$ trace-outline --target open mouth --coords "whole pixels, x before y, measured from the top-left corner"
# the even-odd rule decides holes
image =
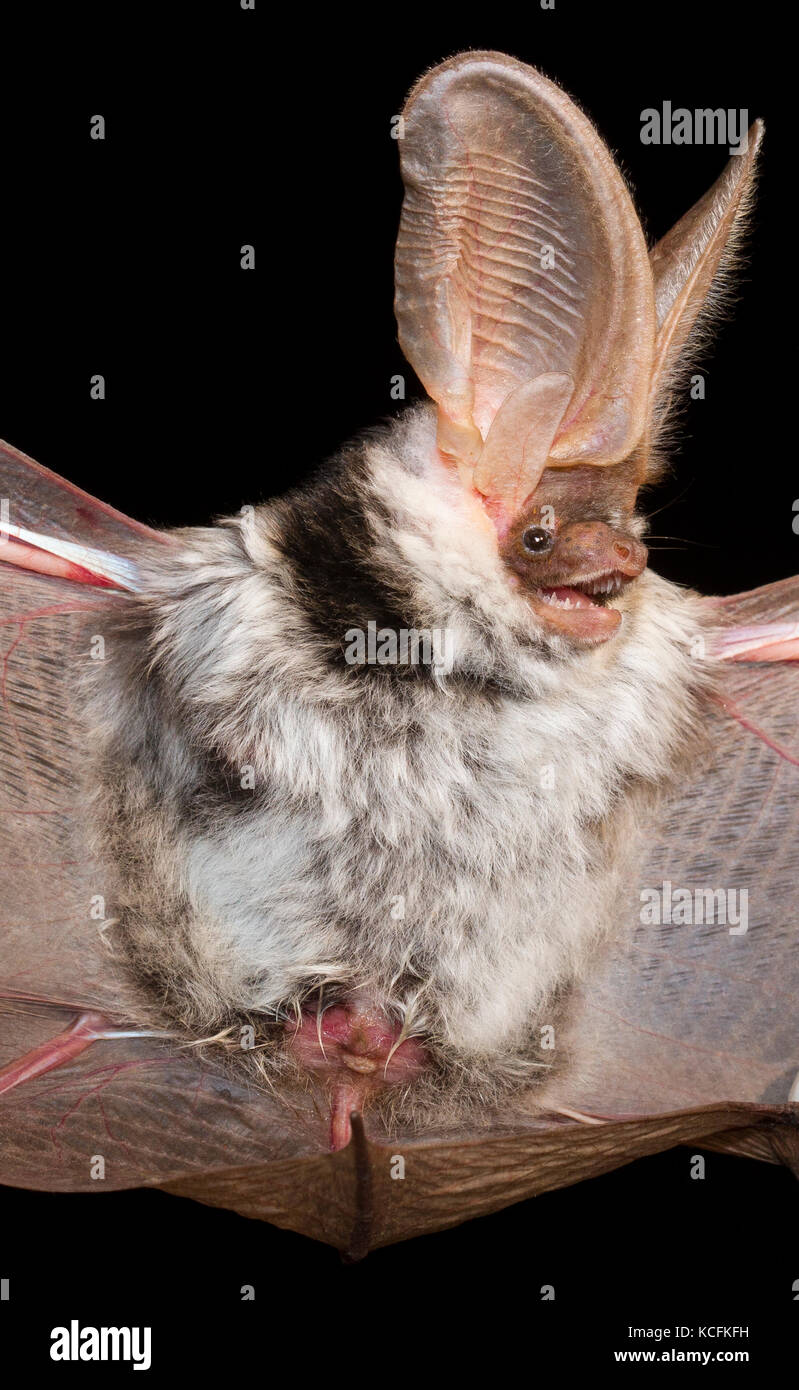
[[[632,579],[616,569],[578,579],[567,585],[541,586],[531,596],[531,604],[550,630],[560,635],[570,637],[588,644],[603,643],[618,630],[622,622],[622,613],[611,605],[613,599],[621,594]]]
[[[538,591],[539,596],[549,604],[563,609],[601,607],[607,605],[608,601],[621,591],[629,581],[627,577],[615,570],[587,579],[580,580],[571,585],[563,586],[542,587]]]

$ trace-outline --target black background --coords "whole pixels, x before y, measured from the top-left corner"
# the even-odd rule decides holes
[[[205,4],[34,6],[36,32],[3,36],[2,137],[2,372],[0,428],[11,443],[136,518],[160,525],[200,522],[286,489],[355,431],[393,412],[388,379],[407,370],[396,343],[391,264],[402,190],[389,125],[419,72],[464,47],[498,47],[538,66],[578,98],[620,160],[654,241],[711,185],[727,158],[718,147],[641,145],[639,112],[648,106],[745,107],[768,122],[761,185],[734,316],[696,367],[706,371],[707,397],[687,408],[671,473],[649,501],[657,516],[652,563],[666,575],[709,592],[728,593],[796,573],[799,542],[791,527],[799,477],[784,421],[793,411],[792,286],[794,227],[788,201],[796,161],[793,92],[780,71],[785,39],[778,7],[707,3],[649,6],[557,0],[555,11],[494,5],[471,19],[438,17],[429,5],[277,14],[223,0]],[[5,1332],[33,1367],[63,1377],[72,1371],[48,1362],[49,1328],[74,1316],[92,1324],[146,1322],[155,1328],[156,1370],[204,1371],[218,1354],[230,1376],[427,1375],[434,1353],[449,1369],[476,1345],[493,1350],[497,1376],[512,1345],[529,1380],[552,1360],[561,1370],[610,1366],[629,1324],[749,1323],[753,1369],[786,1345],[799,1308],[790,1286],[799,1276],[796,1185],[785,1170],[708,1154],[705,1181],[690,1180],[690,1151],[678,1150],[456,1230],[372,1255],[362,1266],[344,1267],[335,1253],[290,1234],[153,1192],[68,1197],[3,1191],[0,1274],[12,1277],[12,1301],[0,1307]],[[89,377],[106,376],[106,401],[89,400]],[[239,269],[240,246],[256,245],[256,271]],[[89,117],[106,117],[106,141],[89,140]],[[80,1375],[130,1374],[122,1368],[88,1366]],[[555,1284],[556,1303],[540,1303],[540,1286]],[[380,1362],[365,1347],[375,1333],[383,1342]],[[256,1285],[255,1303],[239,1301],[245,1283]]]

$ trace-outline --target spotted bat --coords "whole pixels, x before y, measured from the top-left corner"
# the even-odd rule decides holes
[[[795,582],[729,600],[705,600],[650,570],[639,494],[663,469],[665,436],[696,343],[721,296],[750,201],[762,128],[758,122],[708,194],[649,252],[627,186],[595,128],[570,98],[536,71],[500,53],[461,53],[423,76],[408,97],[398,140],[405,193],[396,254],[396,313],[401,345],[428,398],[347,445],[300,489],[209,526],[157,533],[116,513],[7,447],[0,458],[7,507],[0,554],[5,633],[0,840],[8,915],[0,961],[0,1126],[7,1182],[79,1188],[101,1121],[117,1187],[153,1181],[361,1250],[604,1168],[685,1137],[795,1163],[797,1039],[789,1008],[774,1010],[771,989],[796,1000],[795,671],[799,640]],[[751,885],[754,921],[734,940],[727,922],[645,922],[636,902],[644,885]],[[396,1205],[383,1160],[400,1143],[416,1155],[416,1196]],[[51,1152],[44,1133],[69,1135]]]

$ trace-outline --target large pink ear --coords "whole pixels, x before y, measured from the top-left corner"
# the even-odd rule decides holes
[[[676,367],[689,339],[702,327],[703,311],[712,312],[719,287],[723,292],[725,266],[734,254],[752,201],[757,157],[764,132],[763,122],[757,120],[749,130],[746,149],[731,158],[717,182],[675,225],[655,246],[650,257],[654,281],[658,330],[649,404],[655,417],[664,410]]]
[[[438,447],[461,467],[466,479],[507,514],[517,510],[536,485],[544,466],[617,463],[634,449],[645,430],[655,331],[654,295],[644,236],[627,190],[609,152],[588,120],[563,92],[531,68],[496,52],[462,53],[432,71],[417,84],[406,103],[400,151],[405,193],[396,257],[396,311],[402,348],[439,410]]]

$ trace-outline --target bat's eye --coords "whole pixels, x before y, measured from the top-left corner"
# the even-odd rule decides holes
[[[529,553],[539,555],[547,553],[551,550],[554,544],[555,538],[552,532],[540,526],[531,526],[524,531],[521,538],[523,548]]]

